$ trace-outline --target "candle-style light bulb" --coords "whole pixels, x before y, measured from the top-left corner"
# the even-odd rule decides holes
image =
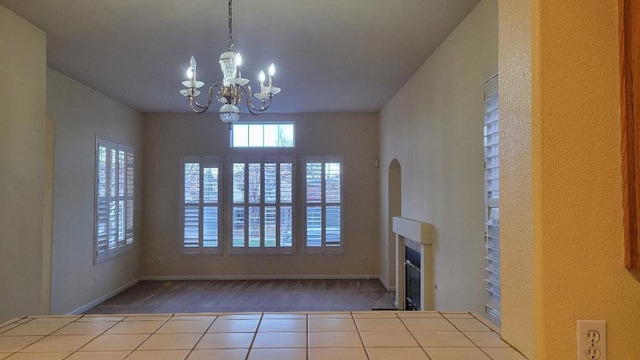
[[[241,68],[240,68],[242,64],[242,57],[240,53],[237,53],[235,57],[235,61],[237,68],[237,78],[241,78]]]
[[[261,92],[263,91],[264,87],[264,82],[266,77],[264,71],[260,71],[259,75],[259,79],[261,87]]]
[[[191,80],[192,87],[195,87],[196,81],[196,72],[197,64],[194,56],[193,55],[190,59],[190,65],[187,74],[188,79]]]
[[[269,67],[268,71],[269,73],[269,85],[268,83],[269,91],[272,87],[272,77],[275,73],[275,65],[272,63]]]

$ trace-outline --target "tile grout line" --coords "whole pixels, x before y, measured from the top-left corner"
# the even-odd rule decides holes
[[[362,337],[362,335],[359,328],[353,312],[350,312],[351,318],[354,323],[354,325],[358,334],[358,336],[363,347],[363,349],[367,358],[367,360],[371,360],[369,353]]]
[[[402,317],[399,316],[397,311],[395,314],[405,328],[409,333],[410,335],[418,345],[427,358],[428,359],[430,360],[431,358],[428,354],[424,348],[420,343],[413,333],[404,322]],[[438,314],[442,317],[444,317],[439,311]]]

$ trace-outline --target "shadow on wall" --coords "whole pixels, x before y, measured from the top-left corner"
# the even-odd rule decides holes
[[[401,216],[402,190],[401,189],[401,164],[397,159],[393,159],[390,164],[388,172],[388,250],[388,258],[387,262],[389,269],[389,281],[395,285],[395,280],[396,276],[395,271],[396,267],[395,260],[396,256],[395,245],[395,235],[393,231],[393,217],[397,216]]]

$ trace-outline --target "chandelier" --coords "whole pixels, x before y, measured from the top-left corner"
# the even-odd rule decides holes
[[[280,93],[281,89],[272,85],[272,78],[275,73],[275,67],[272,63],[268,69],[268,81],[265,87],[266,76],[264,71],[259,72],[260,92],[253,94],[260,104],[255,105],[252,97],[252,90],[249,84],[249,80],[242,77],[240,68],[242,63],[242,58],[240,54],[232,51],[234,45],[232,33],[232,0],[229,0],[228,7],[229,30],[227,44],[227,50],[220,55],[219,62],[223,75],[223,82],[215,82],[209,87],[207,105],[200,105],[195,98],[201,93],[198,89],[204,86],[204,82],[197,80],[196,73],[197,64],[195,58],[191,56],[189,67],[187,71],[187,80],[181,83],[187,88],[179,92],[188,98],[189,105],[194,112],[199,113],[206,112],[213,103],[214,98],[222,104],[219,111],[220,118],[223,122],[232,124],[238,121],[240,117],[240,111],[238,107],[244,98],[249,112],[254,115],[259,115],[271,106],[273,95]]]

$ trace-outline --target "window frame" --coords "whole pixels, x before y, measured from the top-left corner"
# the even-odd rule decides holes
[[[296,126],[295,122],[279,122],[275,121],[271,122],[267,121],[265,122],[257,122],[238,124],[234,124],[231,129],[230,133],[229,141],[229,145],[230,149],[235,150],[246,150],[253,151],[262,149],[266,149],[271,151],[288,150],[292,150],[296,148]],[[293,144],[290,146],[264,146],[264,126],[268,125],[291,125],[293,131],[292,138]],[[249,144],[251,128],[253,126],[263,126],[263,146],[250,146]],[[235,129],[239,126],[247,126],[247,146],[234,146],[234,139]]]
[[[303,185],[301,194],[302,198],[302,210],[300,222],[303,225],[301,230],[303,243],[304,253],[309,254],[319,254],[344,253],[344,210],[345,206],[344,193],[344,183],[345,179],[344,168],[344,157],[340,155],[320,155],[318,156],[304,156],[301,165],[301,181]],[[307,195],[308,184],[307,183],[307,163],[322,163],[321,201],[319,203],[309,203]],[[340,163],[340,203],[326,202],[326,182],[325,171],[327,163]],[[326,210],[327,206],[336,206],[337,204],[340,208],[340,246],[327,246],[326,241]],[[308,219],[307,210],[310,205],[313,206],[320,206],[322,209],[322,234],[320,246],[308,246]]]
[[[214,255],[222,253],[222,247],[224,228],[223,198],[222,194],[224,191],[222,178],[224,175],[222,162],[218,156],[200,155],[181,156],[180,181],[180,229],[181,233],[180,238],[180,255]],[[217,184],[218,191],[217,196],[217,215],[217,246],[213,247],[204,247],[204,208],[216,205],[216,203],[204,202],[204,169],[208,167],[217,167],[218,171]],[[198,203],[185,203],[185,165],[188,163],[199,163],[199,199]],[[190,248],[185,246],[185,208],[188,206],[197,206],[199,215],[198,247]]]
[[[135,188],[136,160],[136,152],[134,147],[98,135],[95,142],[94,167],[94,212],[93,243],[94,249],[93,256],[94,264],[104,262],[127,253],[133,249],[135,244],[135,202],[136,192]],[[108,204],[112,201],[116,202],[116,230],[115,248],[110,247],[111,228],[109,221]],[[100,152],[101,148],[105,148],[104,170],[105,174],[104,196],[101,196],[100,174],[101,166]],[[101,201],[107,202],[107,210],[105,230],[105,234],[101,236],[101,214],[100,205]],[[118,155],[115,166],[115,176],[111,176],[114,170],[109,164],[113,164],[111,153],[115,150]],[[124,175],[122,176],[119,160],[120,152],[124,152]],[[112,179],[116,180],[114,187],[116,195],[109,194]],[[122,195],[120,195],[121,180],[124,180]],[[122,209],[123,215],[118,204],[124,202]],[[123,240],[119,236],[121,231],[123,231]],[[99,250],[104,242],[104,250]],[[121,223],[125,223],[121,230],[120,226]],[[132,157],[130,162],[128,156]],[[104,235],[105,239],[101,240]]]
[[[297,244],[297,222],[296,218],[297,202],[297,193],[296,174],[297,169],[296,156],[289,154],[253,154],[236,154],[229,156],[228,165],[229,172],[226,176],[229,186],[225,189],[228,193],[228,204],[225,208],[227,212],[226,216],[229,225],[225,229],[228,235],[225,247],[230,254],[276,254],[283,255],[294,254]],[[260,202],[252,203],[248,201],[249,172],[247,168],[249,163],[260,163]],[[265,208],[269,206],[276,206],[276,245],[272,247],[265,247]],[[250,207],[260,207],[260,247],[250,247],[249,220],[247,216]],[[276,200],[272,203],[265,203],[265,163],[276,163],[276,185]],[[244,206],[244,219],[245,227],[244,246],[240,247],[234,246],[233,223],[234,207]],[[291,206],[291,246],[281,246],[280,211],[283,206]],[[282,202],[280,180],[281,172],[279,171],[281,163],[291,163],[291,202]],[[235,163],[244,163],[244,194],[242,203],[234,201],[234,167]]]

